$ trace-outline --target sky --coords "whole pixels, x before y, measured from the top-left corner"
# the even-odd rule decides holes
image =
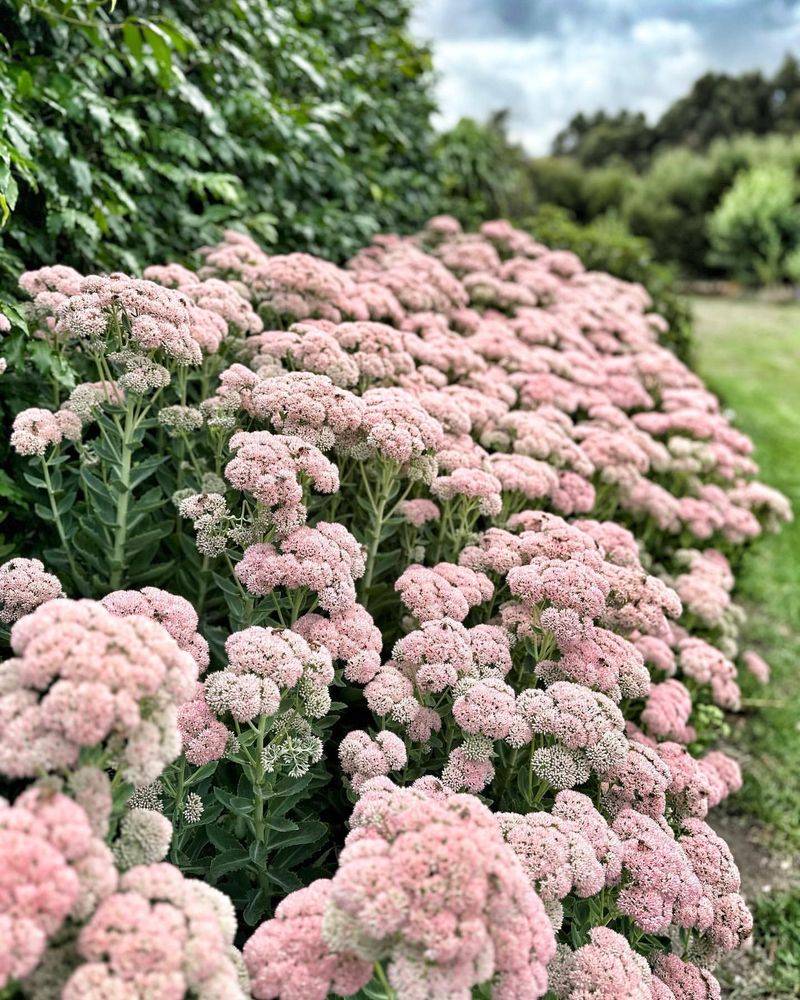
[[[695,79],[707,70],[738,72],[757,67],[772,73],[789,49],[800,53],[800,0],[417,0],[412,28],[416,36],[433,44],[440,112],[438,124],[446,128],[465,115],[481,119],[502,107],[510,110],[510,135],[533,153],[546,153],[554,136],[577,111],[633,109],[643,111],[651,121],[688,90]]]

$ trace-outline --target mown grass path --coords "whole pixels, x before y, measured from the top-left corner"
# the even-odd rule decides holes
[[[697,299],[693,302],[696,324],[695,366],[709,385],[735,413],[737,425],[754,439],[762,480],[782,490],[791,499],[797,520],[778,535],[765,538],[747,555],[739,579],[739,598],[750,613],[743,641],[760,652],[772,666],[773,678],[767,689],[746,681],[744,688],[749,707],[748,716],[735,735],[750,760],[743,790],[731,806],[748,825],[763,824],[772,850],[785,856],[778,869],[786,875],[781,884],[757,886],[753,902],[757,925],[755,954],[735,978],[731,995],[738,997],[800,997],[800,890],[796,889],[800,851],[800,305],[771,305],[748,301]]]

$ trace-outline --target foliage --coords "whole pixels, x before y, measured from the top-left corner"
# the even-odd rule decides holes
[[[0,236],[0,287],[9,293],[21,269],[58,260],[86,271],[120,268],[134,272],[164,255],[181,256],[201,243],[213,241],[225,225],[241,224],[278,249],[301,246],[334,258],[348,254],[380,228],[403,228],[423,221],[436,189],[429,114],[430,54],[407,35],[408,0],[363,0],[259,2],[181,0],[103,5],[93,0],[36,4],[21,0],[1,0],[0,17],[0,210],[12,214]]]
[[[638,169],[644,168],[650,158],[654,142],[653,129],[649,126],[643,113],[623,110],[615,114],[609,114],[601,110],[589,116],[579,112],[556,136],[552,144],[552,154],[561,157],[574,157],[585,167],[601,165],[618,158]]]
[[[520,146],[510,142],[507,136],[507,113],[498,113],[481,124],[470,118],[463,118],[451,129],[438,137],[435,152],[441,169],[442,191],[438,209],[459,219],[465,226],[472,227],[489,217],[519,218],[529,207],[530,203],[526,188],[526,157]]]
[[[787,259],[800,245],[800,206],[796,204],[797,192],[795,176],[790,169],[774,165],[763,165],[740,173],[710,218],[709,227],[712,258],[746,282],[765,284],[778,282],[787,275]]]
[[[800,64],[793,56],[788,55],[772,77],[766,77],[759,71],[744,73],[738,76],[709,72],[700,77],[687,95],[675,101],[652,126],[642,114],[624,110],[614,115],[601,111],[593,115],[577,114],[554,139],[552,151],[555,155],[575,157],[584,167],[594,167],[621,159],[639,170],[645,169],[654,156],[668,148],[680,146],[697,151],[706,150],[715,140],[732,138],[745,134],[795,133],[800,123]]]

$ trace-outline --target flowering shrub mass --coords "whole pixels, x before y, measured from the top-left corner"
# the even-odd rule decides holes
[[[713,965],[746,942],[753,926],[733,856],[707,822],[708,812],[741,786],[739,764],[717,744],[741,703],[740,672],[766,684],[770,669],[755,650],[739,650],[735,571],[746,546],[792,517],[786,498],[757,481],[751,446],[695,374],[658,342],[665,326],[641,287],[585,270],[575,254],[552,251],[500,220],[467,235],[451,217],[437,217],[416,237],[380,236],[342,268],[304,253],[271,257],[240,232],[200,251],[201,268],[154,264],[142,278],[49,268],[23,275],[32,334],[53,362],[36,406],[17,413],[10,436],[41,543],[0,565],[0,770],[7,798],[0,800],[0,989],[6,997],[310,1000],[348,996],[404,1000],[720,997]]]

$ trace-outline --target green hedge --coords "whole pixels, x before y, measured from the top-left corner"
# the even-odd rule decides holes
[[[0,289],[13,290],[19,270],[59,262],[86,271],[119,268],[135,272],[145,264],[181,254],[215,238],[226,224],[245,224],[262,243],[342,258],[364,244],[375,232],[415,227],[435,209],[437,189],[433,145],[430,53],[406,32],[412,0],[172,0],[168,2],[119,2],[113,10],[93,0],[52,0],[46,4],[0,0],[0,211],[10,214],[0,235]]]

